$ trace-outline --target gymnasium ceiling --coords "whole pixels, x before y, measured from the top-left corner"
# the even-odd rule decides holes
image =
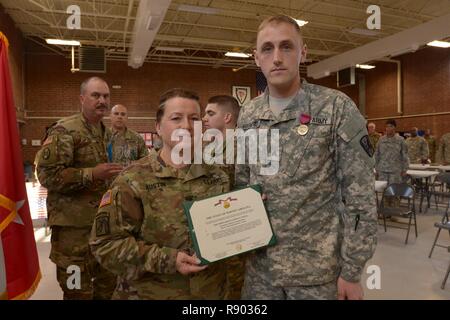
[[[156,3],[162,2],[168,7],[166,13],[145,58],[145,62],[173,63],[209,66],[213,67],[254,68],[253,58],[232,58],[224,55],[228,50],[252,54],[258,25],[267,16],[282,13],[310,22],[301,28],[308,50],[308,63],[319,61],[414,27],[436,18],[450,13],[450,0],[264,0],[150,0]],[[121,0],[55,0],[0,0],[1,4],[27,39],[46,47],[59,54],[70,57],[72,47],[49,45],[44,42],[45,38],[57,38],[71,40],[79,40],[83,46],[97,46],[106,48],[107,60],[127,60],[133,48],[136,29],[135,25],[139,3],[146,0],[125,1]],[[366,13],[367,7],[373,4],[379,5],[381,9],[381,30],[368,31],[366,21],[370,14]],[[81,30],[69,30],[65,22],[70,15],[65,11],[69,5],[78,5],[81,10]],[[159,47],[179,48],[179,53]]]

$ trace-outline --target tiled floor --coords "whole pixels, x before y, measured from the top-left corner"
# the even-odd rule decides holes
[[[386,234],[383,228],[379,225],[378,245],[374,256],[367,264],[362,281],[365,288],[365,299],[435,299],[450,300],[450,278],[447,283],[446,287],[443,291],[440,286],[450,261],[450,253],[445,249],[436,247],[431,260],[427,257],[437,230],[433,226],[436,221],[440,220],[441,216],[431,209],[425,214],[418,214],[418,222],[419,236],[417,240],[412,232],[407,246],[404,242],[406,231],[398,229],[389,229]],[[55,265],[48,259],[50,248],[49,237],[45,237],[42,227],[35,232],[39,254],[41,270],[43,277],[39,286],[32,299],[62,299],[62,292],[56,281]],[[366,268],[372,265],[380,266],[381,279],[380,284],[382,288],[369,290],[366,286],[368,276]],[[450,246],[450,237],[448,233],[443,231],[440,237],[440,242]]]

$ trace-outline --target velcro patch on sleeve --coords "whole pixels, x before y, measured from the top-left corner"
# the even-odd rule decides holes
[[[109,215],[101,214],[103,215],[98,216],[95,221],[96,236],[102,236],[110,234],[109,217]]]
[[[108,190],[103,196],[100,203],[99,208],[101,208],[107,205],[111,204],[112,200],[112,190]]]
[[[374,151],[374,149],[369,139],[368,135],[365,135],[360,139],[360,143],[365,152],[370,156],[368,157],[373,157]]]

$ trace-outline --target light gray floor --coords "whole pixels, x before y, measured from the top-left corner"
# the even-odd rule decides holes
[[[380,225],[378,231],[378,245],[374,256],[368,263],[361,282],[365,288],[365,299],[435,299],[450,300],[450,278],[444,290],[440,288],[441,283],[450,261],[450,253],[445,249],[436,247],[430,260],[428,254],[437,230],[433,226],[435,222],[440,220],[442,214],[430,209],[427,213],[418,215],[418,224],[419,238],[415,238],[414,233],[411,233],[409,243],[405,246],[404,241],[407,231],[390,228],[386,234]],[[50,248],[49,237],[45,237],[43,227],[35,231],[39,255],[42,277],[39,287],[31,299],[62,299],[62,292],[56,280],[56,273],[54,264],[48,259]],[[368,276],[367,269],[371,265],[379,266],[381,276],[380,281],[381,288],[369,290],[366,285]],[[450,246],[450,237],[448,232],[442,231],[439,242]]]

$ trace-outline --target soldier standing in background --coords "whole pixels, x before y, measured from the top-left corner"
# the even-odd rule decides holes
[[[111,162],[118,163],[127,166],[133,161],[135,161],[143,157],[148,155],[149,152],[142,137],[136,132],[128,128],[127,129],[128,115],[127,109],[124,105],[118,104],[111,109],[111,123],[112,135],[110,143],[108,145],[108,150]]]
[[[418,136],[418,128],[415,127],[414,126],[410,132],[412,137],[406,138],[406,142],[408,149],[408,155],[410,163],[415,164],[426,164],[428,160],[429,152],[428,145],[426,141],[423,137]]]
[[[441,137],[438,149],[436,161],[444,165],[450,165],[450,133],[446,133]]]
[[[114,163],[108,163],[106,152],[106,146],[110,133],[101,120],[108,111],[110,98],[110,91],[105,81],[97,77],[93,77],[84,81],[81,85],[81,113],[60,120],[48,129],[46,138],[41,149],[36,156],[37,174],[40,182],[48,191],[47,203],[48,215],[48,223],[52,230],[50,259],[57,265],[57,279],[64,293],[64,299],[110,299],[116,284],[116,277],[98,264],[90,252],[88,241],[94,218],[102,195],[107,188],[105,181],[115,176],[122,170],[122,166]],[[81,288],[69,288],[67,281],[72,271],[67,269],[72,266],[79,270],[81,277]]]
[[[431,135],[431,129],[427,129],[425,132],[424,139],[427,141],[429,150],[429,157],[432,164],[436,163],[437,143],[437,142],[434,136]]]
[[[369,139],[374,150],[375,150],[378,142],[381,136],[377,131],[376,133],[376,125],[372,122],[367,125],[368,131]]]
[[[388,184],[395,183],[400,183],[404,182],[409,165],[408,148],[404,139],[395,132],[396,128],[396,124],[395,120],[388,120],[386,123],[386,135],[382,136],[379,141],[375,153],[375,165],[377,176],[377,180],[387,181]]]
[[[93,253],[101,265],[120,277],[123,283],[119,284],[113,298],[118,299],[150,299],[154,300],[179,299],[223,299],[226,276],[226,268],[223,262],[212,263],[207,266],[199,266],[200,261],[192,253],[192,244],[189,236],[187,220],[182,205],[184,200],[195,200],[223,193],[229,191],[229,177],[217,167],[200,164],[175,164],[171,158],[172,150],[178,142],[171,139],[172,133],[178,129],[185,129],[190,133],[192,147],[194,121],[200,121],[200,108],[197,94],[181,89],[172,89],[162,95],[156,117],[156,129],[163,142],[161,150],[137,161],[124,170],[114,181],[110,189],[103,196],[92,230],[90,242]]]
[[[223,144],[223,148],[221,153],[224,163],[223,165],[218,165],[221,169],[227,173],[230,179],[231,189],[234,187],[235,171],[235,164],[225,164],[226,154],[226,129],[235,129],[240,110],[239,103],[234,97],[226,95],[218,95],[210,98],[205,109],[205,114],[202,120],[203,120],[204,129],[215,129],[220,130],[224,139]],[[241,291],[244,279],[245,265],[245,255],[239,255],[230,258],[225,261],[227,266],[227,280],[225,290],[225,300],[239,300],[241,297]]]
[[[261,175],[261,165],[236,164],[236,187],[261,183],[263,193],[267,196],[266,208],[278,242],[275,246],[260,249],[250,253],[246,261],[245,281],[242,295],[243,299],[362,299],[363,293],[360,280],[365,264],[373,255],[376,244],[377,222],[373,168],[373,150],[368,137],[366,122],[351,99],[341,92],[301,81],[299,71],[300,62],[306,58],[306,51],[298,24],[288,16],[280,15],[265,19],[259,26],[255,54],[255,60],[267,79],[268,87],[265,92],[243,107],[239,115],[238,129],[279,129],[279,171],[274,175]]]

